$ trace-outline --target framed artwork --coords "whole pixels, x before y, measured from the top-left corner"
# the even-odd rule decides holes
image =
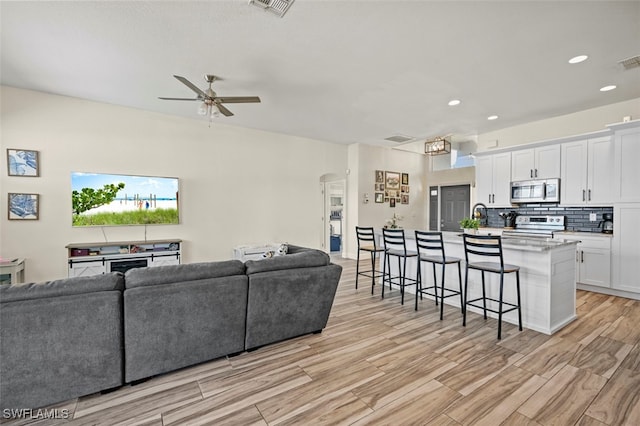
[[[8,175],[10,176],[39,177],[39,158],[38,151],[14,149],[7,149],[7,165]]]
[[[396,198],[390,198],[389,201],[389,206],[393,208],[395,208],[396,204]]]
[[[380,192],[376,192],[375,195],[375,203],[383,203],[384,201],[384,194]]]
[[[400,173],[387,171],[385,173],[385,185],[386,189],[400,190]]]
[[[385,203],[390,202],[390,198],[385,196],[384,201]]]
[[[375,186],[375,191],[382,192],[384,191],[384,183],[376,183]]]
[[[381,170],[376,170],[375,173],[375,182],[378,183],[384,184],[384,172]]]
[[[409,193],[409,186],[407,185],[402,185],[401,188],[401,192],[404,193]]]
[[[408,185],[409,183],[409,174],[407,173],[402,173],[401,177],[401,181],[402,185]]]
[[[401,197],[401,203],[404,204],[409,204],[409,195],[405,194],[404,193]]]
[[[39,194],[13,193],[8,193],[8,220],[38,220],[39,216]]]

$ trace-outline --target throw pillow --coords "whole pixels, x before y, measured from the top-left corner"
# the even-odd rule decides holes
[[[276,253],[277,256],[282,256],[287,254],[288,252],[288,245],[286,244],[281,244],[278,249]]]

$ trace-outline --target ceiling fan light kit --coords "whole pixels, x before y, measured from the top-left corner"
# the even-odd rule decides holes
[[[451,143],[444,137],[438,137],[431,140],[427,140],[425,143],[425,154],[432,156],[446,154],[451,152]]]

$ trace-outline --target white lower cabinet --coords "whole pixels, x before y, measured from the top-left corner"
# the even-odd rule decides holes
[[[614,206],[614,226],[613,249],[613,279],[612,288],[622,291],[636,293],[636,298],[640,298],[640,280],[638,274],[638,270],[640,266],[640,203],[622,203]]]
[[[598,234],[590,235],[589,234],[560,234],[553,236],[555,238],[572,241],[578,241],[576,252],[576,283],[607,288],[611,286],[611,236]]]

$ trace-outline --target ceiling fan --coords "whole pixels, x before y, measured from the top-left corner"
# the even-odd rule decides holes
[[[159,99],[165,100],[198,101],[202,102],[198,110],[199,115],[207,115],[210,117],[217,117],[221,113],[226,116],[233,116],[234,114],[222,104],[225,103],[257,103],[261,102],[259,97],[255,96],[218,97],[216,93],[211,86],[215,80],[220,80],[220,78],[211,74],[205,74],[204,77],[209,84],[209,88],[204,91],[200,89],[184,77],[176,75],[173,76],[197,94],[197,98],[179,98],[159,97]]]

